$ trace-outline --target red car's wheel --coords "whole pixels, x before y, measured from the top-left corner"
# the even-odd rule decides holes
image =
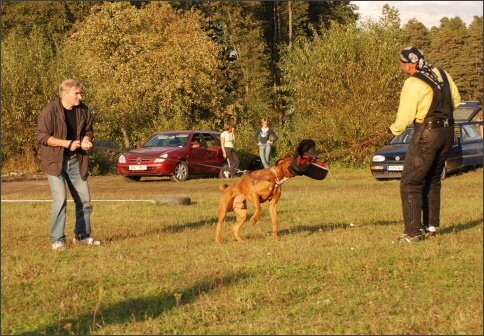
[[[183,182],[187,180],[189,174],[188,169],[186,162],[182,161],[180,161],[176,166],[174,172],[174,174],[170,176],[170,179],[175,182]]]

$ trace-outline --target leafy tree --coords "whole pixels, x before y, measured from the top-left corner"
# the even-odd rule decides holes
[[[382,29],[381,26],[369,23],[366,27],[358,28],[354,25],[342,27],[336,25],[306,41],[301,41],[295,45],[292,51],[285,56],[281,65],[284,75],[284,89],[287,93],[287,98],[291,128],[283,135],[288,139],[287,148],[294,148],[302,136],[313,139],[320,147],[319,152],[327,155],[356,145],[361,142],[384,132],[393,119],[398,103],[398,96],[404,77],[396,59],[402,47],[395,42],[398,32]],[[347,162],[360,162],[372,152],[374,147],[358,148],[342,156],[341,160]]]
[[[27,1],[1,1],[2,17],[2,35],[7,36],[11,33],[15,33],[19,36],[27,36],[35,30],[42,31],[42,34],[47,38],[54,41],[60,36],[67,33],[75,22],[80,20],[89,13],[91,7],[98,3],[86,1],[79,2],[57,1],[37,1],[33,2]]]
[[[380,16],[380,24],[383,28],[387,28],[391,30],[398,30],[400,27],[400,22],[399,11],[393,6],[387,5],[389,4],[384,4],[382,11],[382,16]]]
[[[97,123],[97,131],[101,137],[118,141],[128,148],[134,143],[144,140],[155,131],[173,128],[183,129],[209,125],[222,118],[221,109],[217,54],[218,50],[200,28],[200,17],[194,12],[177,13],[167,2],[152,2],[139,9],[123,1],[99,5],[85,21],[82,25],[75,25],[75,31],[67,41],[64,54],[69,55],[73,73],[86,82],[89,89]],[[78,46],[90,46],[86,48]]]
[[[224,121],[235,122],[239,139],[237,145],[241,161],[246,161],[245,155],[254,155],[257,150],[253,142],[253,135],[260,122],[261,117],[267,117],[274,123],[279,122],[279,116],[273,107],[275,96],[270,69],[271,56],[264,37],[264,33],[267,23],[263,16],[263,8],[260,2],[184,2],[174,3],[173,6],[187,11],[193,9],[200,11],[205,18],[205,30],[220,48],[219,60],[221,65],[222,83],[224,88],[223,95],[223,104],[225,108]]]
[[[57,95],[56,87],[52,87],[52,78],[56,78],[55,61],[55,53],[50,39],[46,37],[44,31],[35,28],[30,31],[28,36],[23,36],[17,31],[13,31],[7,36],[3,38],[1,43],[2,73],[1,79],[2,89],[1,99],[2,111],[2,167],[13,166],[20,164],[26,168],[36,167],[38,147],[35,135],[38,115],[43,107]],[[17,160],[20,156],[22,160]]]

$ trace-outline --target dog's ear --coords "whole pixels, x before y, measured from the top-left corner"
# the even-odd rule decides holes
[[[275,166],[282,165],[285,163],[287,158],[280,158],[276,161]]]

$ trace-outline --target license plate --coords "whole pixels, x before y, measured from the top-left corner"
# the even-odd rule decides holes
[[[387,166],[387,170],[390,171],[402,171],[403,169],[403,165],[398,165],[396,166]]]
[[[139,171],[143,170],[147,170],[147,166],[145,165],[130,165],[129,168],[129,170]]]

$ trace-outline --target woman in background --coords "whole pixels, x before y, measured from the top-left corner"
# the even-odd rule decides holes
[[[268,122],[267,118],[262,118],[261,121],[262,127],[257,130],[254,139],[256,143],[259,147],[259,151],[262,164],[263,164],[264,168],[270,168],[269,161],[271,150],[271,145],[275,143],[278,139],[277,134],[268,126]]]
[[[224,172],[226,178],[235,177],[237,173],[240,162],[238,157],[235,151],[235,144],[236,138],[235,133],[235,129],[231,123],[226,123],[224,126],[224,130],[221,135],[221,146],[223,153],[224,158],[228,161],[229,167],[228,171]]]

